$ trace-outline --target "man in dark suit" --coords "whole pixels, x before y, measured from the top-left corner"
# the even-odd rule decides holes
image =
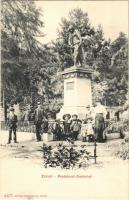
[[[10,112],[9,113],[7,121],[8,120],[9,131],[9,135],[8,144],[10,144],[12,139],[12,131],[14,135],[14,142],[17,143],[17,137],[16,133],[17,127],[17,115],[14,114],[14,108],[10,108]]]
[[[43,121],[43,113],[44,115],[43,110],[41,106],[41,104],[42,103],[38,102],[38,107],[35,109],[34,120],[35,125],[36,129],[36,137],[38,142],[41,141],[41,128]]]

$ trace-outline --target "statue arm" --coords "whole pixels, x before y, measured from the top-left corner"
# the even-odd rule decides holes
[[[76,34],[78,37],[80,41],[80,44],[82,44],[82,38],[80,32],[77,30],[75,30]]]
[[[86,41],[93,42],[93,38],[92,40],[91,36],[85,35],[87,36],[83,37],[83,40]]]
[[[71,47],[72,45],[71,38],[72,40],[71,35],[72,34],[70,34],[68,39],[68,43]]]

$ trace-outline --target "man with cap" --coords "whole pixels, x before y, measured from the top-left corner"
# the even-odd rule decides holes
[[[43,110],[41,106],[41,103],[40,102],[36,103],[38,104],[37,108],[35,109],[34,118],[34,122],[36,129],[36,137],[38,142],[41,141],[41,130],[42,126],[41,128],[43,121],[43,113],[44,115]]]
[[[17,143],[17,137],[16,133],[17,127],[17,123],[18,119],[17,121],[17,115],[14,114],[14,109],[12,106],[9,111],[10,111],[7,119],[8,124],[9,128],[9,133],[8,144],[10,144],[12,139],[12,131],[14,135],[14,142]]]

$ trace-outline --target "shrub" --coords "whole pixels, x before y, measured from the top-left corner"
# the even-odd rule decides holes
[[[44,143],[42,148],[43,156],[43,163],[45,167],[45,168],[50,167],[58,167],[68,169],[76,167],[81,168],[81,167],[85,167],[89,165],[89,161],[90,153],[86,150],[85,146],[87,145],[83,145],[79,147],[75,145],[73,141],[69,141],[69,145],[67,146],[62,143],[60,143],[54,147],[45,144]]]

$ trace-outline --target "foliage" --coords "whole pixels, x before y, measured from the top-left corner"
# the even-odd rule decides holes
[[[38,99],[40,100],[45,110],[54,114],[54,115],[59,111],[62,104],[63,88],[63,82],[61,77],[59,74],[64,68],[72,66],[73,64],[72,50],[68,44],[68,29],[69,25],[72,25],[80,31],[82,37],[88,35],[92,38],[92,42],[84,40],[83,45],[85,64],[90,66],[94,71],[92,78],[93,90],[93,95],[94,103],[98,97],[100,97],[104,105],[111,106],[123,105],[127,99],[127,86],[128,74],[127,70],[128,44],[126,36],[124,33],[120,33],[119,37],[113,42],[105,40],[101,24],[96,29],[91,25],[88,14],[83,12],[81,9],[74,9],[69,12],[68,19],[62,18],[58,32],[58,39],[50,45],[41,45],[36,39],[37,36],[45,36],[40,31],[44,26],[44,22],[40,20],[41,10],[37,9],[34,2],[24,1],[21,0],[17,1],[7,1],[2,1],[2,20],[1,38],[2,48],[1,52],[2,60],[2,93],[1,98],[4,94],[5,102],[10,104],[12,100],[24,104],[26,103],[24,102],[31,103],[34,108]]]
[[[124,131],[129,131],[129,119],[124,119],[123,122],[123,127]]]
[[[1,53],[2,59],[2,89],[5,98],[5,102],[17,101],[18,102],[23,100],[23,96],[27,95],[28,91],[30,91],[30,82],[28,72],[31,71],[31,67],[33,67],[33,62],[29,63],[28,61],[35,58],[39,49],[37,40],[36,39],[37,34],[40,34],[40,28],[44,25],[42,21],[39,20],[40,10],[36,8],[34,2],[30,3],[27,1],[20,1],[22,0],[16,1],[11,0],[9,1],[2,1],[2,11],[1,9],[2,17],[1,43],[2,49]]]
[[[83,43],[84,54],[85,60],[85,64],[89,64],[91,67],[93,64],[95,59],[97,58],[98,52],[102,50],[106,44],[106,42],[103,36],[103,32],[101,26],[99,25],[96,31],[94,28],[94,27],[91,26],[89,19],[88,14],[83,12],[82,10],[78,8],[79,9],[74,9],[69,12],[69,16],[68,19],[64,18],[63,17],[60,24],[60,28],[58,31],[58,38],[56,43],[55,44],[55,48],[59,56],[59,58],[61,65],[61,69],[72,66],[73,65],[72,52],[72,51],[68,43],[69,32],[68,31],[69,26],[71,25],[75,28],[78,29],[82,37],[85,38],[86,34],[87,35],[91,36],[92,42],[84,40]]]
[[[123,122],[124,121],[119,121],[117,122],[113,120],[109,120],[111,121],[108,121],[108,126],[105,128],[104,133],[106,135],[112,133],[119,133],[121,139],[123,139],[125,136],[125,126]]]
[[[15,2],[11,0],[9,1],[3,1],[2,4],[2,90],[6,103],[10,103],[19,102],[23,105],[26,105],[28,103],[35,107],[39,99],[44,107],[44,110],[56,113],[60,108],[61,96],[58,92],[56,74],[58,68],[58,64],[56,56],[53,51],[53,47],[49,47],[48,45],[41,45],[36,39],[37,36],[43,36],[40,30],[44,27],[44,22],[40,21],[41,11],[37,9],[34,2],[30,3],[27,1],[22,1],[20,0]],[[57,104],[57,96],[59,100]]]
[[[43,157],[44,165],[46,168],[49,167],[58,167],[68,169],[72,168],[72,169],[78,166],[80,168],[85,166],[86,167],[89,163],[89,161],[90,153],[86,150],[85,145],[83,145],[80,147],[76,147],[74,144],[74,142],[69,142],[69,145],[67,146],[60,143],[61,144],[56,145],[56,147],[49,146],[45,144],[44,143],[42,149],[43,153]]]
[[[115,156],[124,160],[128,160],[129,158],[129,149],[128,142],[122,142],[120,146],[119,145],[119,149],[118,147],[116,153],[115,151]]]
[[[94,71],[92,76],[93,94],[93,102],[94,104],[97,98],[101,99],[104,105],[109,106],[114,106],[123,105],[127,99],[127,89],[128,91],[127,84],[128,76],[127,67],[128,47],[126,35],[124,33],[120,33],[118,38],[112,42],[110,40],[105,40],[103,32],[101,25],[100,24],[96,30],[91,24],[87,13],[85,13],[80,9],[73,9],[69,14],[68,18],[62,18],[58,32],[58,37],[57,42],[53,45],[55,45],[55,51],[57,52],[60,65],[59,66],[62,71],[64,68],[72,66],[73,64],[72,50],[68,44],[68,27],[71,25],[78,29],[80,33],[83,38],[87,35],[91,36],[92,42],[85,41],[84,39],[83,46],[85,62],[85,65],[89,65]]]
[[[128,85],[128,45],[126,36],[122,33],[120,33],[119,37],[112,43],[111,44],[110,51],[112,56],[111,61],[111,65],[109,65],[109,71],[107,75],[106,74],[106,78],[108,86],[108,92],[107,90],[108,95],[105,95],[106,101],[107,101],[107,105],[116,106],[120,105],[124,105],[127,99]]]

